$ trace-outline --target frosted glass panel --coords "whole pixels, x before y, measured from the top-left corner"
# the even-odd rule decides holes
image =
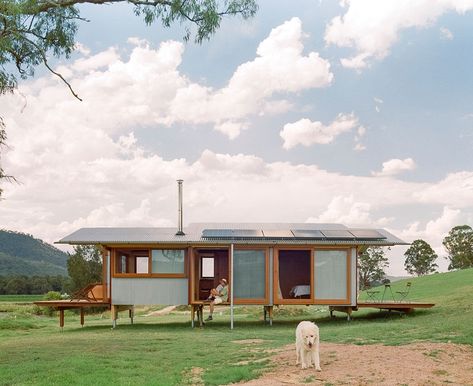
[[[177,273],[182,274],[185,272],[184,268],[185,250],[152,250],[152,273]]]
[[[315,251],[314,277],[315,281],[315,299],[347,299],[347,252],[333,250],[331,251]]]
[[[202,272],[201,277],[204,278],[214,278],[214,257],[203,257],[201,261],[202,261]]]
[[[148,273],[148,262],[149,260],[147,256],[145,257],[136,257],[136,273],[140,274],[147,273]]]
[[[233,282],[234,297],[237,298],[250,299],[265,298],[265,290],[266,284],[265,271],[266,262],[264,250],[234,250],[233,269],[233,274],[234,284]]]

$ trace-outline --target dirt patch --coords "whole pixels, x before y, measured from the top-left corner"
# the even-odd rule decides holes
[[[270,359],[275,368],[260,378],[243,384],[249,386],[278,385],[305,385],[310,384],[327,386],[332,385],[434,385],[473,385],[473,350],[471,346],[451,344],[433,343],[419,343],[401,346],[365,345],[364,346],[326,343],[321,345],[320,352],[322,372],[317,372],[313,369],[301,370],[295,363],[295,350],[293,344],[284,347]]]
[[[185,385],[190,385],[197,386],[204,385],[204,383],[202,378],[203,372],[204,374],[204,369],[199,367],[193,367],[189,370],[187,370],[183,373],[183,377],[182,384]]]
[[[145,317],[154,316],[168,315],[170,313],[177,307],[175,306],[169,306],[157,311],[151,312],[145,315]]]
[[[264,342],[264,340],[262,339],[245,339],[243,340],[236,340],[232,341],[232,343],[241,344],[259,344]]]

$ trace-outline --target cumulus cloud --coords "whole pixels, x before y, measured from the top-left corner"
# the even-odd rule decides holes
[[[393,44],[397,42],[401,31],[410,28],[423,28],[433,25],[441,15],[452,11],[463,14],[473,8],[473,0],[385,0],[381,1],[375,0],[347,0],[342,2],[346,10],[344,14],[334,17],[326,27],[325,36],[326,43],[344,47],[354,48],[356,52],[354,56],[341,59],[341,64],[345,67],[359,70],[368,67],[372,59],[382,59],[388,55]]]
[[[273,29],[267,38],[259,44],[254,60],[241,64],[236,70],[226,86],[218,90],[194,84],[178,91],[171,107],[172,115],[180,119],[198,123],[215,122],[217,129],[227,134],[231,139],[239,135],[241,129],[238,125],[238,121],[252,114],[260,114],[285,111],[289,108],[287,101],[270,99],[281,93],[293,93],[308,89],[329,86],[333,78],[328,61],[320,57],[318,53],[312,51],[304,57],[302,40],[303,36],[301,20],[297,18],[292,19]],[[230,130],[221,129],[228,126],[228,120],[232,121]]]
[[[356,202],[353,195],[345,197],[343,196],[335,196],[329,203],[325,211],[316,217],[309,217],[306,222],[323,223],[340,223],[348,225],[352,225],[373,226],[373,221],[370,216],[371,205],[366,202]]]
[[[355,128],[358,124],[358,118],[353,114],[339,114],[335,120],[328,125],[325,125],[319,121],[314,121],[304,118],[292,123],[285,124],[283,128],[280,132],[280,136],[284,140],[283,147],[288,150],[298,145],[309,146],[316,144],[327,144],[333,142],[335,138],[343,133],[349,132]]]
[[[418,221],[415,221],[409,224],[403,229],[397,229],[391,230],[402,239],[411,244],[414,240],[421,239],[429,243],[439,257],[436,261],[441,271],[446,271],[448,267],[448,262],[445,258],[446,252],[443,246],[442,242],[444,238],[453,227],[467,222],[467,218],[460,210],[448,206],[444,206],[439,215],[423,224]],[[398,255],[402,255],[408,247],[402,247],[397,253]],[[402,264],[398,264],[397,270],[400,271]]]
[[[415,169],[416,165],[412,158],[408,158],[404,159],[392,159],[382,163],[382,170],[379,172],[372,172],[373,175],[378,176],[393,176],[398,174],[404,171],[407,171]]]
[[[172,41],[163,42],[155,50],[144,39],[128,38],[132,50],[126,55],[114,46],[92,55],[84,46],[79,46],[79,53],[85,54],[72,62],[59,66],[58,71],[65,75],[84,102],[80,103],[69,96],[66,87],[54,77],[48,76],[22,85],[21,92],[28,96],[28,103],[31,107],[19,121],[38,121],[45,126],[58,125],[74,128],[86,125],[104,129],[108,133],[122,133],[127,128],[135,126],[169,126],[179,123],[210,126],[233,140],[248,126],[248,118],[257,115],[280,114],[292,108],[292,104],[287,99],[290,94],[330,85],[333,78],[328,61],[322,58],[315,52],[304,53],[302,22],[297,18],[293,18],[272,30],[258,46],[255,58],[238,66],[222,88],[213,88],[204,83],[191,80],[179,70],[185,46],[180,42]],[[19,102],[14,97],[4,102],[8,109],[15,109]]]

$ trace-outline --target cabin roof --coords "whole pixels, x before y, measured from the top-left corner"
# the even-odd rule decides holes
[[[157,243],[178,244],[242,244],[309,244],[332,245],[376,245],[381,246],[404,245],[408,244],[384,229],[349,228],[341,224],[291,223],[193,223],[183,229],[185,235],[177,236],[175,227],[106,227],[82,228],[56,242],[62,244],[102,244],[106,245],[119,244],[153,244]]]

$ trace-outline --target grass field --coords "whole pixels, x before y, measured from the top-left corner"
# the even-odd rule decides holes
[[[293,342],[294,328],[300,320],[312,319],[320,326],[322,341],[363,344],[379,343],[390,345],[400,345],[418,341],[451,342],[473,345],[473,269],[429,276],[414,280],[409,299],[437,303],[434,308],[403,316],[372,310],[356,312],[352,321],[348,323],[343,313],[331,320],[326,309],[318,307],[283,307],[275,312],[273,327],[262,325],[262,311],[260,307],[241,307],[236,310],[235,330],[229,331],[229,316],[227,312],[217,313],[214,319],[203,328],[190,329],[189,313],[181,311],[162,316],[145,316],[150,310],[139,311],[134,326],[130,325],[124,313],[116,330],[110,330],[110,314],[86,316],[86,327],[80,328],[78,316],[67,313],[64,331],[59,330],[57,319],[32,314],[33,306],[19,303],[18,299],[7,300],[0,298],[0,384],[37,384],[41,385],[88,384],[127,384],[172,385],[197,383],[190,375],[193,369],[199,369],[204,384],[216,385],[254,378],[269,365],[268,348],[275,348]],[[393,283],[393,292],[405,286],[405,281]],[[255,358],[263,360],[254,363]]]
[[[43,299],[43,295],[0,295],[0,302],[30,302],[30,303],[35,301],[42,300]]]

